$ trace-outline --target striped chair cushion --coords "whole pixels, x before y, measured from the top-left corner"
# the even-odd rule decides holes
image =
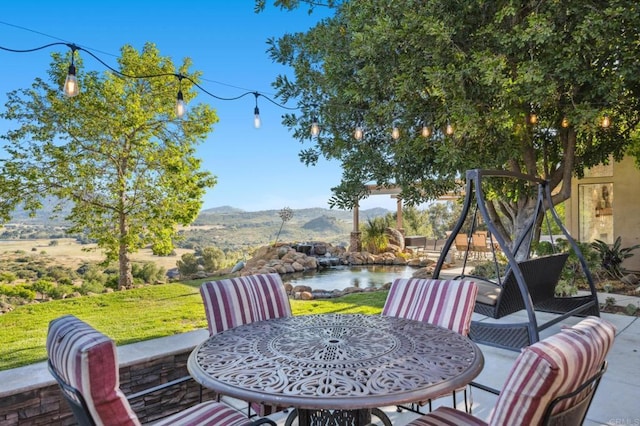
[[[254,303],[258,320],[265,320],[283,317],[288,317],[292,316],[291,306],[282,281],[280,275],[275,272],[270,274],[260,274],[243,277],[251,283],[251,287],[254,293]]]
[[[466,336],[469,332],[471,319],[478,290],[476,284],[471,281],[443,280],[410,278],[408,279],[397,279],[393,282],[383,308],[382,315],[391,316],[422,321],[447,328]]]
[[[241,426],[251,424],[246,416],[236,410],[221,403],[211,401],[202,403],[153,423],[153,426],[174,426],[178,425],[209,426]]]
[[[513,366],[506,382],[499,396],[489,421],[490,425],[540,424],[546,408],[553,399],[574,390],[581,384],[598,372],[613,342],[616,330],[612,324],[598,317],[588,317],[576,325],[562,330],[558,333],[523,349]],[[585,397],[586,391],[573,398],[565,400],[555,408],[555,412],[562,411]]]
[[[407,424],[407,426],[487,426],[487,423],[462,411],[447,407],[439,407],[438,409]]]
[[[119,377],[116,347],[113,341],[87,324],[72,315],[67,315],[50,321],[46,345],[50,361],[63,380],[81,392],[96,424],[139,425],[137,417],[131,408],[126,398],[119,388]]]
[[[201,285],[200,291],[204,304],[209,333],[213,335],[220,332],[240,325],[254,322],[257,318],[254,302],[255,297],[250,287],[246,285],[246,279],[242,277],[217,281],[207,282]]]
[[[278,273],[250,275],[203,283],[200,289],[204,304],[210,336],[227,329],[257,321],[292,316],[291,306],[282,281]],[[251,403],[250,407],[257,415],[263,417],[284,408],[255,403]]]

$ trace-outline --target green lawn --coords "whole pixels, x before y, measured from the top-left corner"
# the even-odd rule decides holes
[[[206,319],[198,288],[201,281],[194,281],[183,284],[177,283],[150,286],[105,294],[20,306],[13,311],[0,316],[0,371],[39,362],[46,359],[46,334],[49,321],[65,314],[73,314],[87,322],[112,338],[120,345],[186,332],[201,328],[206,328]],[[306,301],[292,300],[291,304],[294,315],[335,312],[376,314],[380,312],[387,295],[386,291],[356,294],[334,299]]]

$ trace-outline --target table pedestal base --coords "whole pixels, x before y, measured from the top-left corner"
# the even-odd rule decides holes
[[[298,418],[298,426],[364,426],[370,424],[372,414],[380,419],[385,426],[393,426],[387,415],[380,409],[374,408],[372,409],[346,410],[324,410],[302,409],[296,409],[291,412],[287,418],[284,426],[291,426],[296,418]]]

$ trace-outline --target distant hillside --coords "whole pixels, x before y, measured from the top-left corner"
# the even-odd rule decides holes
[[[342,233],[346,231],[345,223],[340,224],[335,217],[323,216],[313,219],[302,226],[303,229],[318,232],[327,232]]]
[[[225,206],[203,210],[191,227],[186,228],[182,233],[184,240],[180,243],[181,247],[204,247],[214,245],[223,249],[239,250],[273,243],[282,223],[279,214],[280,210],[267,210],[250,212]],[[352,211],[319,208],[293,209],[293,217],[282,226],[279,241],[308,241],[321,240],[334,244],[348,245],[353,223],[353,215]],[[371,218],[385,215],[390,212],[382,207],[360,211],[361,222]]]
[[[215,246],[225,250],[244,250],[249,248],[273,243],[282,223],[278,210],[246,211],[228,205],[202,210],[192,225],[180,231],[182,239],[176,243],[179,248],[189,248]],[[293,217],[282,226],[279,241],[301,242],[322,240],[334,244],[348,245],[353,223],[353,213],[350,211],[320,208],[293,209]],[[27,238],[58,238],[65,235],[63,230],[69,226],[61,220],[52,220],[48,217],[53,213],[51,209],[46,209],[31,217],[23,211],[17,212],[10,224],[6,225],[0,234],[4,239]],[[360,219],[361,223],[370,218],[387,215],[390,211],[383,208],[374,208],[360,211]]]

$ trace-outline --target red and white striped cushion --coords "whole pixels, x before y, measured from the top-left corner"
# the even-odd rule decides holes
[[[204,304],[210,335],[238,326],[256,321],[292,316],[291,306],[282,281],[280,275],[276,273],[251,275],[204,283],[200,288]],[[251,403],[251,407],[258,416],[265,416],[283,408],[255,403]]]
[[[71,314],[50,321],[46,345],[50,361],[63,380],[80,391],[84,398],[93,418],[97,424],[140,425],[135,413],[131,408],[126,398],[119,388],[119,374],[116,347],[112,340]]]
[[[438,409],[407,424],[407,426],[487,426],[487,423],[462,411],[447,407],[439,407]]]
[[[242,426],[250,424],[246,416],[236,410],[221,403],[213,401],[202,403],[153,423],[153,426],[174,426],[178,425],[187,426]]]
[[[243,277],[248,280],[254,293],[254,303],[258,320],[265,320],[292,316],[291,306],[282,281],[280,275],[275,272],[270,274],[260,274],[247,276]]]
[[[539,424],[549,403],[557,397],[575,390],[578,386],[597,373],[603,362],[613,342],[616,330],[612,324],[598,317],[589,317],[572,327],[566,328],[556,334],[523,349],[513,366],[509,376],[499,397],[490,418],[490,425]],[[565,400],[554,409],[557,413],[584,398],[584,393],[573,398]]]
[[[478,290],[475,282],[469,281],[425,279],[410,278],[408,279],[397,279],[393,282],[383,308],[382,315],[391,316],[422,321],[447,328],[466,336],[469,332],[471,319]]]
[[[239,277],[230,279],[208,282],[201,285],[200,291],[204,304],[210,336],[220,332],[240,325],[254,322],[258,318],[254,304],[255,296],[244,277]]]

